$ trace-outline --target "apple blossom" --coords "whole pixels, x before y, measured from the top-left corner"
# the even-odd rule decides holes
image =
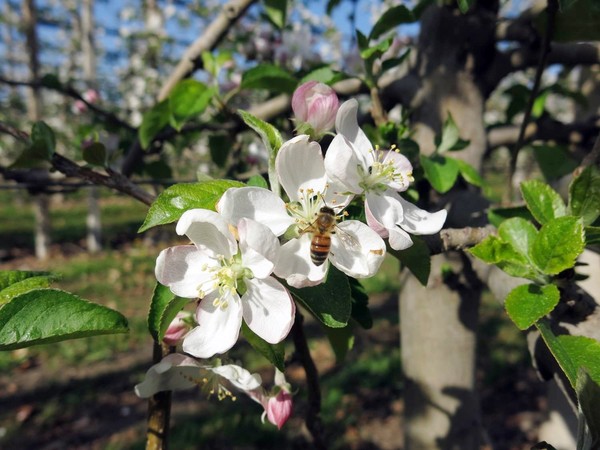
[[[163,338],[164,343],[170,346],[176,346],[193,327],[195,322],[191,313],[182,311],[178,313],[168,326]]]
[[[319,143],[309,141],[308,135],[300,135],[284,143],[278,152],[275,163],[279,179],[290,200],[287,204],[269,190],[255,187],[233,188],[225,192],[217,206],[220,213],[232,223],[246,217],[263,223],[277,235],[289,239],[282,246],[274,272],[278,277],[285,278],[288,284],[295,287],[313,286],[322,282],[327,272],[328,264],[316,266],[311,260],[310,253],[311,239],[315,233],[314,222],[321,208],[325,206],[332,208],[338,218],[353,196],[340,195],[337,187],[327,180]],[[328,255],[328,261],[348,275],[355,278],[370,277],[376,273],[384,257],[385,245],[380,236],[366,225],[356,220],[345,220],[337,223],[331,235],[331,249]]]
[[[364,196],[367,221],[368,225],[389,241],[391,247],[397,250],[406,249],[412,245],[412,241],[408,233],[417,234],[435,234],[443,227],[447,213],[444,209],[433,214],[423,210],[403,199],[398,193],[407,189],[412,179],[412,167],[408,159],[393,148],[387,152],[374,148],[358,124],[357,118],[358,102],[352,98],[341,105],[336,118],[336,126],[337,134],[331,143],[325,158],[325,169],[328,176],[337,183],[345,187],[342,189],[351,194]]]
[[[202,209],[194,209],[185,212],[178,221],[176,231],[179,235],[186,235],[194,245],[180,245],[163,250],[157,258],[155,276],[160,283],[169,287],[174,294],[186,298],[200,298],[196,313],[197,326],[188,333],[183,341],[183,351],[197,357],[207,358],[230,349],[238,339],[242,318],[253,332],[269,343],[278,343],[286,337],[292,327],[295,311],[295,306],[288,291],[280,282],[270,276],[279,255],[279,243],[276,237],[266,226],[246,218],[239,220],[235,229],[216,212]],[[234,236],[234,232],[239,235],[239,245]]]
[[[306,133],[317,139],[333,127],[339,105],[338,97],[333,89],[325,84],[315,81],[305,82],[295,90],[292,99],[292,108],[294,112],[297,131],[301,134]]]

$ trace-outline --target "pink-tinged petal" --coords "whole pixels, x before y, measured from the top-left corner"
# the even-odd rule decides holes
[[[246,281],[247,291],[242,297],[243,316],[244,320],[251,330],[266,341],[273,344],[281,342],[288,334],[294,322],[295,305],[288,291],[282,284],[271,276],[263,280],[253,279]]]
[[[416,235],[425,235],[434,234],[440,231],[444,224],[447,216],[447,211],[443,210],[433,213],[428,212],[419,208],[411,203],[401,198],[400,201],[404,210],[404,218],[399,224],[404,230]]]
[[[306,192],[311,190],[315,193],[324,191],[326,183],[325,171],[321,149],[318,143],[309,141],[309,135],[299,135],[283,144],[279,150],[275,162],[279,180],[284,189],[292,201],[297,201],[301,200],[301,191]]]
[[[177,234],[181,235],[185,234],[199,249],[208,251],[215,255],[222,255],[229,258],[237,253],[237,243],[234,236],[229,229],[228,224],[219,214],[213,211],[202,209],[193,209],[185,212],[178,221],[176,229]]]
[[[338,229],[332,237],[330,259],[335,266],[346,274],[355,278],[363,278],[373,276],[379,268],[385,256],[385,244],[381,237],[373,230],[361,222],[354,220],[347,220],[338,224]]]
[[[247,370],[240,366],[229,364],[230,365],[225,365],[207,368],[212,372],[228,380],[233,386],[242,391],[246,392],[258,389],[261,385],[262,380],[260,374],[252,374]]]
[[[313,264],[310,258],[310,245],[311,237],[306,234],[297,239],[293,239],[287,242],[281,247],[278,261],[275,267],[274,272],[278,277],[286,279],[286,282],[291,286],[298,288],[317,285],[321,283],[325,277],[328,265],[327,262],[320,266]]]
[[[374,219],[386,228],[392,228],[402,221],[404,216],[403,206],[401,202],[400,203],[401,197],[394,191],[389,189],[382,193],[377,193],[371,192],[367,193],[365,203]]]
[[[297,88],[292,97],[292,107],[296,120],[299,124],[308,123],[313,129],[319,135],[331,128],[335,122],[336,114],[339,105],[339,101],[335,92],[332,88],[322,83],[315,81],[310,81],[303,84]]]
[[[327,176],[334,182],[344,187],[344,190],[356,194],[363,193],[363,189],[360,185],[364,174],[368,172],[368,167],[358,158],[351,145],[343,135],[338,134],[333,139],[328,148],[324,161],[324,165]]]
[[[135,392],[138,397],[143,398],[148,398],[158,392],[165,391],[187,389],[198,385],[192,380],[198,378],[199,372],[203,366],[194,359],[181,354],[170,354],[164,358],[160,363],[154,365],[148,370],[142,383],[135,386]]]
[[[184,320],[190,318],[191,314],[183,311],[178,313],[174,319],[172,320],[164,334],[163,341],[166,344],[170,346],[176,346],[184,337],[187,333],[192,327],[190,321]]]
[[[390,247],[396,250],[403,250],[408,248],[413,245],[412,239],[409,237],[411,236],[399,227],[394,227],[388,230],[389,234],[389,243]]]
[[[231,349],[238,339],[242,318],[242,308],[240,304],[240,299],[237,293],[226,297],[222,297],[221,300],[226,300],[228,304],[226,308],[219,307],[214,305],[213,300],[217,297],[218,291],[212,294],[207,296],[199,303],[196,313],[196,319],[198,324],[185,338],[183,342],[183,351],[199,358],[209,358],[217,354],[223,353]]]
[[[409,160],[403,155],[395,151],[384,151],[383,163],[385,164],[390,162],[393,164],[395,179],[385,183],[392,189],[399,191],[405,191],[409,186],[412,179],[412,166]]]
[[[292,413],[293,406],[293,402],[291,394],[283,390],[281,390],[276,396],[269,398],[266,409],[268,421],[281,429]]]
[[[254,276],[258,278],[263,278],[267,277],[271,274],[279,256],[280,245],[278,239],[268,227],[250,219],[241,219],[238,224],[238,230],[240,241],[240,248],[242,252],[242,261],[243,265],[252,271]]]
[[[296,118],[300,121],[307,122],[308,118],[308,98],[313,87],[319,83],[316,81],[309,81],[299,86],[294,92],[292,98],[292,109]]]
[[[249,218],[265,225],[270,228],[273,233],[278,236],[283,234],[294,222],[288,213],[284,201],[268,189],[253,187],[244,187],[242,188],[232,188],[227,190],[223,195],[217,206],[218,211],[230,224],[237,225],[242,218]]]
[[[191,245],[168,247],[160,253],[157,259],[155,269],[155,275],[158,281],[162,284],[169,287],[172,292],[180,297],[189,298],[196,298],[200,296],[199,289],[208,294],[212,289],[214,274],[208,270],[203,270],[203,268],[212,268],[218,266],[218,262],[213,259],[206,253]]]
[[[387,229],[374,217],[370,210],[367,202],[365,202],[365,208],[366,222],[368,226],[379,234],[383,239],[388,238],[389,234]]]
[[[373,159],[372,153],[373,147],[366,135],[359,126],[357,117],[358,113],[358,102],[354,99],[350,99],[343,103],[339,109],[336,118],[336,129],[337,133],[343,135],[352,145],[363,165],[368,167]]]

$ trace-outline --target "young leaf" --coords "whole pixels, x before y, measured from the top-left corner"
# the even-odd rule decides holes
[[[55,278],[56,277],[45,275],[40,276],[36,276],[24,279],[5,288],[0,291],[0,306],[17,296],[36,289],[47,288],[51,285]]]
[[[285,350],[283,341],[277,344],[269,344],[251,330],[244,321],[242,324],[241,330],[244,337],[256,351],[265,357],[270,362],[281,371],[283,372],[285,368]]]
[[[422,166],[425,174],[425,178],[429,181],[434,189],[441,193],[445,193],[449,191],[456,181],[459,171],[459,167],[455,159],[437,155],[433,155],[429,157],[422,154],[420,156],[421,167]]]
[[[546,180],[554,180],[562,177],[572,172],[578,165],[565,148],[561,146],[544,144],[542,145],[529,145],[533,150],[535,158]]]
[[[161,342],[168,327],[171,322],[186,304],[190,303],[190,299],[177,297],[171,292],[169,288],[157,282],[152,297],[148,317],[148,328],[150,333],[157,343]]]
[[[516,207],[507,207],[493,208],[489,210],[487,215],[489,220],[491,224],[498,228],[503,221],[513,217],[519,217],[529,221],[533,221],[534,219],[528,209],[524,206],[520,206]]]
[[[401,251],[389,250],[389,252],[397,258],[401,262],[403,266],[407,267],[423,286],[427,286],[431,268],[431,261],[429,249],[423,240],[416,236],[412,236],[413,244],[411,247]]]
[[[462,160],[456,159],[456,162],[458,166],[460,174],[464,180],[473,185],[479,187],[483,187],[485,183],[475,168],[466,162]]]
[[[392,38],[388,38],[374,45],[363,50],[361,50],[360,54],[361,58],[365,60],[369,60],[370,58],[374,58],[379,57],[390,48],[391,44],[393,40]]]
[[[342,328],[346,326],[350,317],[352,304],[350,296],[351,294],[349,282],[347,276],[330,264],[326,281],[319,285],[312,287],[307,287],[300,289],[292,287],[287,287],[295,298],[320,321],[325,325],[332,328]]]
[[[170,111],[169,100],[167,99],[155,105],[143,115],[142,122],[138,130],[138,135],[142,149],[147,149],[156,135],[167,125],[169,124],[170,118]]]
[[[197,183],[179,184],[170,187],[163,191],[153,203],[150,207],[144,222],[138,231],[140,233],[155,226],[174,222],[178,220],[185,211],[196,208],[204,209],[215,210],[216,204],[226,190],[232,187],[241,187],[245,184],[236,181],[226,180],[211,180]]]
[[[458,5],[460,10],[463,14],[467,12],[469,12],[468,11],[474,2],[474,0],[457,0]]]
[[[571,385],[574,387],[576,382],[578,367],[568,351],[564,348],[559,339],[552,331],[548,323],[544,320],[540,320],[535,324],[548,348],[567,377]]]
[[[514,249],[512,245],[504,241],[498,237],[491,235],[475,246],[468,250],[471,254],[487,263],[496,265],[511,276],[527,278],[536,281],[541,278],[537,270],[533,268],[525,256],[520,252]]]
[[[326,84],[331,85],[337,82],[347,78],[348,76],[341,72],[335,71],[328,66],[324,66],[326,67],[321,67],[310,72],[302,78],[299,84],[302,84],[309,81],[317,81]]]
[[[564,216],[552,220],[546,223],[540,230],[537,237],[533,243],[531,250],[531,256],[533,261],[542,272],[549,275],[555,275],[574,266],[576,258],[583,250],[585,244],[583,226],[579,218],[571,216]]]
[[[283,140],[278,130],[270,124],[262,120],[243,110],[238,110],[238,113],[244,122],[251,128],[258,133],[268,151],[271,158],[274,158],[277,152],[283,143]]]
[[[261,175],[253,175],[248,179],[247,186],[261,187],[262,188],[268,189],[268,183],[265,178]]]
[[[88,164],[101,167],[105,166],[107,162],[106,159],[107,155],[105,146],[100,142],[95,142],[90,145],[85,146],[82,151],[83,158]]]
[[[505,307],[509,316],[520,330],[525,330],[531,326],[542,317],[551,312],[558,303],[560,296],[558,289],[555,285],[540,286],[535,284],[525,284],[514,288],[508,295],[505,301]]]
[[[398,57],[387,59],[383,61],[381,67],[381,71],[384,72],[398,66],[402,64],[410,54],[411,52],[411,48],[407,48],[404,52],[403,54]]]
[[[376,39],[385,33],[404,23],[411,23],[415,21],[415,19],[411,11],[403,5],[399,5],[390,8],[382,14],[375,24],[369,36],[369,40],[373,40]]]
[[[498,233],[501,239],[511,245],[512,248],[524,256],[530,261],[530,250],[537,236],[538,232],[534,225],[530,222],[521,218],[512,218],[503,222],[498,229]]]
[[[48,162],[50,159],[46,145],[41,141],[34,141],[27,146],[10,166],[10,168],[18,169],[39,168],[45,168],[49,166]]]
[[[100,305],[89,302],[73,294],[64,291],[53,289],[36,289],[13,298],[0,309],[0,350],[10,350],[71,339],[105,334],[124,333],[128,331],[127,319],[118,312]]]
[[[16,283],[18,283],[28,278],[46,276],[50,276],[50,272],[32,271],[27,271],[9,270],[7,271],[0,271],[0,291]]]
[[[590,225],[600,216],[600,170],[593,166],[587,166],[571,183],[569,189],[569,206],[570,214],[576,216],[581,216],[583,220],[584,225]]]
[[[528,180],[520,184],[521,191],[528,208],[534,217],[540,224],[544,224],[555,218],[565,216],[567,211],[564,203],[560,195],[547,184],[537,180]]]
[[[293,92],[297,85],[297,80],[284,69],[278,66],[267,64],[262,64],[245,72],[242,77],[241,86],[242,89],[266,89],[270,91],[289,93]]]
[[[50,158],[55,151],[56,145],[56,139],[53,131],[46,123],[42,121],[38,121],[33,124],[31,134],[31,141],[35,143],[40,143],[45,151],[48,159]]]
[[[287,7],[287,0],[264,0],[265,6],[265,11],[267,16],[272,23],[279,29],[283,29],[286,23]]]
[[[177,130],[181,130],[186,121],[201,114],[206,108],[215,94],[215,89],[208,87],[203,83],[193,79],[186,79],[177,83],[169,95],[168,101],[171,114],[170,119],[171,125]]]
[[[442,130],[442,134],[439,140],[436,144],[438,154],[441,154],[451,149],[458,142],[460,138],[460,134],[459,130],[450,113],[448,113],[448,116],[445,122]]]
[[[356,30],[357,44],[360,51],[361,52],[367,49],[369,44],[369,39],[362,33],[358,30]]]

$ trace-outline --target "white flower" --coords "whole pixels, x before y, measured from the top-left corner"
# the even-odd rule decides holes
[[[321,283],[326,275],[328,264],[316,265],[311,261],[311,241],[315,232],[314,223],[322,207],[330,207],[338,216],[351,199],[352,195],[340,195],[337,186],[326,178],[320,145],[310,141],[308,135],[300,135],[283,144],[276,157],[276,167],[279,179],[290,200],[287,204],[269,190],[251,187],[229,189],[222,197],[216,209],[233,224],[244,216],[263,223],[276,234],[291,238],[281,246],[280,256],[274,270],[275,275],[286,279],[289,285],[296,287],[312,286]],[[385,245],[379,235],[364,224],[355,220],[346,220],[337,224],[331,235],[331,249],[327,259],[346,274],[355,278],[370,277],[376,273],[384,257]]]
[[[159,392],[164,391],[187,389],[199,385],[209,395],[216,395],[220,400],[226,397],[233,397],[230,391],[220,383],[220,378],[225,378],[237,389],[247,393],[262,392],[261,384],[262,380],[259,374],[252,374],[242,367],[233,364],[225,365],[218,364],[213,366],[200,363],[191,357],[175,353],[167,356],[159,363],[154,365],[148,370],[142,383],[135,386],[136,395],[142,398],[147,398]]]
[[[325,159],[325,168],[327,175],[349,193],[364,196],[367,223],[383,237],[389,237],[390,246],[398,251],[412,246],[412,240],[407,232],[417,235],[437,233],[442,227],[448,214],[444,209],[433,214],[421,209],[401,198],[397,191],[405,191],[412,180],[412,167],[408,159],[394,149],[387,151],[375,149],[358,125],[357,117],[358,103],[353,98],[341,105],[336,118],[336,129],[338,133],[329,146]]]
[[[184,234],[195,244],[172,247],[162,251],[157,259],[155,271],[157,280],[170,288],[173,293],[181,297],[201,299],[196,312],[197,326],[185,336],[182,350],[197,357],[207,358],[230,349],[238,339],[242,317],[252,331],[269,343],[278,343],[286,337],[293,323],[295,307],[288,291],[271,275],[279,253],[279,243],[276,237],[266,226],[249,219],[241,219],[237,224],[237,230],[232,230],[239,234],[239,247],[229,224],[217,213],[209,210],[195,209],[183,213],[175,230],[180,235]]]

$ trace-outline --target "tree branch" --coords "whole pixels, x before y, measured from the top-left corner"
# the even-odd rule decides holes
[[[200,67],[200,57],[202,52],[214,49],[229,30],[235,23],[256,0],[230,0],[223,8],[221,12],[210,25],[206,28],[204,32],[185,52],[182,58],[162,87],[158,96],[158,101],[164,100],[168,95],[177,82],[188,76],[196,69]]]
[[[462,250],[466,248],[471,247],[479,243],[489,236],[496,233],[495,227],[489,225],[485,227],[467,227],[458,229],[456,228],[442,229],[439,233],[432,235],[421,236],[427,245],[432,255],[438,254],[454,250]]]

